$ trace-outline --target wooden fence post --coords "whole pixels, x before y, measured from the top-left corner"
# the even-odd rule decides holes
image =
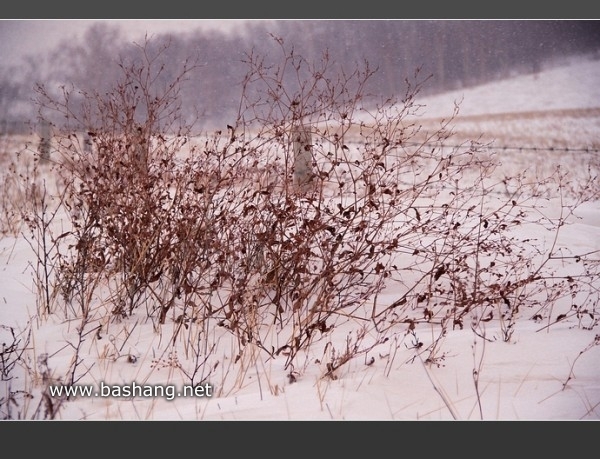
[[[292,133],[294,160],[294,186],[296,190],[302,193],[308,191],[312,185],[314,177],[314,173],[312,165],[313,161],[312,146],[312,137],[310,132],[305,125],[297,125],[292,129]]]
[[[40,156],[40,162],[44,163],[49,161],[50,157],[51,137],[51,132],[50,123],[44,119],[41,123],[40,132],[40,141],[38,147],[38,152]]]

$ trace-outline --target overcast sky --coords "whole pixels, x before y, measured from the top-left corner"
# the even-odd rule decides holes
[[[98,22],[107,22],[115,24],[121,24],[125,38],[134,41],[142,38],[146,32],[150,35],[171,32],[185,32],[201,27],[209,29],[231,30],[243,20],[216,20],[202,19],[180,20],[52,20],[16,20],[6,19],[0,21],[0,56],[4,65],[11,65],[18,64],[23,57],[54,49],[64,39],[79,39],[91,24]]]

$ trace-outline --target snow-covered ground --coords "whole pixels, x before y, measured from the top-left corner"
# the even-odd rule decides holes
[[[524,75],[463,90],[457,90],[434,96],[420,98],[416,101],[424,106],[419,112],[419,118],[426,128],[435,129],[442,120],[448,120],[453,114],[456,104],[458,109],[453,129],[458,139],[480,140],[486,143],[491,142],[497,151],[508,147],[514,152],[523,147],[585,149],[597,149],[599,145],[598,133],[600,129],[600,91],[598,71],[598,58],[583,59],[576,57],[557,66],[535,74]]]
[[[598,281],[588,287],[588,304],[595,304],[590,320],[578,321],[574,316],[555,324],[531,320],[533,311],[522,311],[509,342],[502,340],[502,323],[488,321],[485,341],[468,328],[452,330],[439,341],[440,348],[434,365],[425,363],[422,348],[414,346],[416,336],[426,347],[436,341],[440,331],[430,324],[418,324],[414,334],[402,333],[342,366],[334,378],[324,377],[324,352],[307,356],[306,364],[292,379],[282,360],[247,354],[238,362],[230,352],[233,337],[215,338],[220,364],[211,374],[210,387],[193,397],[171,397],[169,393],[151,395],[131,386],[174,388],[180,393],[189,379],[181,369],[189,348],[168,345],[172,324],[166,324],[157,333],[149,321],[144,321],[142,311],[95,336],[87,336],[80,350],[81,368],[90,369],[80,383],[89,384],[98,395],[73,399],[58,406],[56,419],[253,420],[497,420],[600,419],[600,328],[596,325],[600,312]],[[536,75],[519,76],[496,83],[417,100],[424,105],[420,118],[427,130],[452,113],[455,102],[460,102],[460,114],[456,121],[456,143],[472,138],[490,143],[489,152],[498,154],[501,164],[498,177],[531,170],[529,177],[548,174],[560,164],[574,186],[600,171],[600,65],[600,60],[575,60],[561,67],[548,69]],[[79,324],[56,314],[46,316],[37,312],[32,270],[35,260],[27,240],[7,235],[0,237],[0,335],[4,359],[0,381],[0,417],[43,418],[48,404],[39,397],[44,378],[61,379],[73,356],[73,331]],[[580,206],[562,229],[557,244],[573,256],[589,254],[591,260],[600,258],[600,201],[594,199]],[[342,327],[330,336],[332,349],[342,350],[353,329]],[[17,361],[8,348],[12,342],[11,329],[26,347]],[[104,382],[140,391],[131,397],[101,388]],[[560,200],[552,194],[546,205],[547,216],[558,217]],[[382,304],[394,302],[399,295],[391,284],[377,300]],[[533,234],[523,227],[521,237],[543,240],[549,236],[537,227]],[[597,178],[591,183],[592,191],[599,191]],[[561,269],[572,269],[567,259]]]
[[[524,75],[463,90],[457,90],[434,96],[422,98],[418,101],[426,106],[425,114],[430,117],[448,116],[452,113],[455,101],[460,102],[460,115],[466,116],[524,112],[548,111],[570,109],[600,108],[600,88],[598,84],[599,60],[578,60],[581,58],[572,58],[570,62],[533,74]]]

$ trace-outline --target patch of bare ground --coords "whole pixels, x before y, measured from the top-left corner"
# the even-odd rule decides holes
[[[493,113],[463,116],[459,114],[455,117],[452,127],[453,140],[458,143],[469,140],[476,139],[483,143],[491,143],[497,150],[508,149],[525,149],[548,150],[554,149],[592,151],[600,149],[600,136],[594,133],[600,132],[600,108],[577,108],[573,109],[541,110],[505,113]],[[418,137],[424,139],[431,132],[448,122],[448,118],[436,117],[415,120],[421,127]]]

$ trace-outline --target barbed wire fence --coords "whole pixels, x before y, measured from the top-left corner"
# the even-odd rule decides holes
[[[410,148],[427,147],[432,147],[444,149],[463,149],[476,147],[481,151],[500,153],[507,152],[527,153],[530,152],[537,153],[551,152],[573,154],[582,153],[589,154],[600,153],[600,145],[582,146],[571,147],[569,146],[541,146],[529,144],[527,145],[520,145],[516,143],[510,144],[495,144],[494,140],[486,143],[482,143],[471,140],[467,140],[462,143],[459,142],[449,143],[437,141],[430,142],[412,141],[402,142],[401,146]],[[35,135],[43,138],[49,134],[42,132],[42,127],[32,125],[32,123],[27,121],[9,121],[0,119],[0,153],[5,154],[9,153],[18,146],[11,139],[21,136]],[[85,133],[80,133],[83,137],[85,142]],[[600,135],[597,143],[600,143]],[[85,151],[89,151],[88,147]]]
[[[579,147],[575,148],[571,147],[538,146],[498,145],[490,144],[488,145],[477,145],[480,146],[486,147],[490,150],[499,151],[513,151],[524,152],[528,151],[535,152],[543,152],[547,151],[554,152],[560,152],[575,153],[579,152],[590,153],[600,153],[600,147]],[[469,145],[463,144],[446,144],[448,143],[441,144],[437,142],[407,142],[402,145],[413,147],[426,146],[436,146],[446,148],[458,149],[459,148],[465,148]]]

